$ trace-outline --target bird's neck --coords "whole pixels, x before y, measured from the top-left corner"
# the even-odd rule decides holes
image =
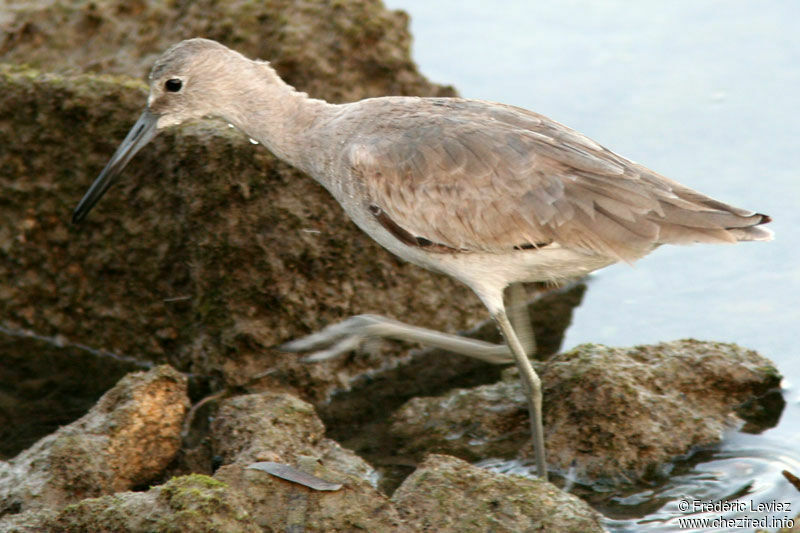
[[[242,131],[252,139],[261,143],[281,159],[302,170],[310,171],[309,155],[315,152],[313,131],[314,127],[332,113],[338,107],[321,100],[309,98],[306,93],[296,91],[293,87],[285,83],[266,62],[252,62],[250,75],[241,77],[237,80],[239,97],[223,110],[222,117]]]

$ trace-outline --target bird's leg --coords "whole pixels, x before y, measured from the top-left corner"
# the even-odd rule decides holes
[[[506,307],[509,320],[514,330],[528,357],[534,357],[537,350],[535,336],[528,307],[527,294],[522,283],[514,283],[509,286],[508,290],[508,299],[509,303]]]
[[[303,360],[313,362],[329,359],[356,349],[367,339],[384,338],[420,343],[427,346],[435,347],[495,364],[507,364],[514,361],[506,344],[496,344],[407,324],[383,316],[366,314],[354,316],[304,337],[290,341],[280,346],[281,350],[297,352],[314,351]]]
[[[492,314],[505,338],[520,372],[520,376],[527,396],[531,428],[538,474],[540,478],[547,480],[547,473],[542,416],[542,398],[541,383],[527,356],[525,349],[516,334],[508,318],[505,309],[501,309]]]
[[[357,315],[305,337],[288,342],[279,348],[288,351],[315,351],[303,359],[307,361],[322,361],[356,349],[368,338],[388,338],[419,343],[479,359],[493,364],[506,364],[514,361],[518,366],[528,402],[538,475],[543,479],[547,478],[542,419],[542,397],[540,381],[527,356],[535,353],[536,345],[527,306],[525,289],[521,284],[510,285],[508,296],[511,322],[505,308],[492,315],[506,340],[505,344],[499,345],[411,325],[377,315]]]
[[[296,352],[314,352],[304,358],[305,362],[316,362],[329,359],[357,349],[368,339],[384,338],[419,343],[429,347],[434,347],[478,359],[493,364],[508,364],[514,361],[510,349],[505,343],[497,344],[411,325],[379,315],[366,314],[354,316],[304,337],[290,341],[280,346],[282,350]],[[527,305],[527,294],[521,284],[514,284],[508,289],[509,303],[509,317],[520,341],[529,355],[533,355],[537,350]]]

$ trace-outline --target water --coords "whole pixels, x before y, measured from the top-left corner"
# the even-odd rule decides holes
[[[800,510],[800,493],[779,474],[784,468],[798,475],[800,456],[794,445],[800,439],[798,378],[800,365],[793,333],[800,323],[800,237],[800,182],[796,155],[800,129],[800,59],[799,4],[789,0],[759,3],[742,0],[647,2],[572,0],[557,2],[507,1],[500,10],[478,0],[386,0],[387,7],[404,9],[412,15],[413,55],[423,73],[436,82],[453,84],[463,96],[505,102],[541,112],[584,133],[612,150],[723,201],[772,215],[776,240],[771,243],[747,243],[731,246],[665,247],[631,267],[620,264],[596,273],[566,339],[564,349],[589,341],[622,346],[688,337],[733,342],[755,349],[775,362],[785,377],[786,408],[778,426],[759,435],[731,434],[720,447],[650,494],[630,495],[602,509],[609,518],[608,527],[616,531],[677,529],[679,495],[723,499],[737,495],[748,501],[775,498],[794,503],[792,517]],[[625,518],[610,518],[625,511]]]

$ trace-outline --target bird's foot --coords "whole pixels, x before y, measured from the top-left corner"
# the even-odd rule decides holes
[[[303,362],[317,362],[327,360],[352,351],[358,350],[369,339],[379,337],[387,319],[374,315],[365,314],[353,316],[336,324],[330,325],[319,331],[297,339],[292,340],[279,346],[280,350],[292,352],[313,352],[303,358]]]

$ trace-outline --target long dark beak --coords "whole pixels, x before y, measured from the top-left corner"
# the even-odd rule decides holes
[[[122,171],[135,154],[155,136],[157,123],[159,116],[146,109],[129,132],[108,163],[83,197],[73,213],[72,222],[77,223],[83,220],[94,206],[120,175]]]

